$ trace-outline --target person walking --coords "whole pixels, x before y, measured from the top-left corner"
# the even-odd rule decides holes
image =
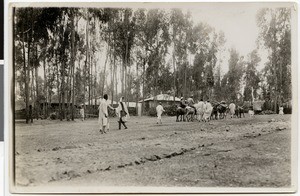
[[[157,107],[156,106],[157,118],[157,124],[159,124],[159,121],[161,125],[162,123],[161,116],[164,111],[165,113],[165,111],[163,107],[161,102],[160,101]]]
[[[116,110],[119,120],[118,122],[119,124],[119,130],[121,130],[121,124],[122,126],[122,123],[126,130],[128,127],[126,125],[126,123],[129,117],[130,117],[129,114],[128,109],[125,103],[124,102],[124,97],[121,97],[119,103],[119,104]]]
[[[98,121],[100,125],[100,130],[101,134],[106,133],[105,129],[109,130],[108,112],[108,108],[109,106],[112,110],[116,110],[114,108],[110,106],[107,100],[108,100],[108,96],[106,93],[103,97],[103,100],[102,100],[98,109],[99,109],[99,119]]]

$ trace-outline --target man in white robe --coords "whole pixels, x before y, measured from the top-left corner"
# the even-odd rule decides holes
[[[108,97],[108,96],[109,95],[105,94],[102,101],[101,100],[100,105],[98,109],[99,109],[99,119],[98,121],[100,125],[100,132],[103,133],[101,134],[106,133],[105,129],[109,130],[108,112],[108,110],[107,108],[109,107],[114,110],[114,108],[110,106],[108,102],[107,103]]]
[[[156,108],[157,116],[157,124],[160,124],[158,123],[162,124],[161,116],[164,111],[165,113],[165,111],[160,101],[159,104]]]
[[[210,102],[208,100],[205,105],[205,109],[203,117],[204,119],[204,121],[209,121],[210,119],[213,108]]]
[[[233,103],[230,103],[229,108],[229,110],[231,118],[233,118],[235,113],[236,107],[237,106]]]

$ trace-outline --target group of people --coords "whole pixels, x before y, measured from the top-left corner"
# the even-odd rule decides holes
[[[121,97],[117,108],[114,108],[109,104],[108,99],[108,95],[106,94],[102,97],[104,98],[100,100],[100,104],[98,108],[99,112],[99,117],[98,122],[100,126],[100,130],[99,130],[101,134],[106,133],[109,129],[109,120],[108,116],[109,116],[108,112],[108,108],[112,109],[116,113],[118,117],[119,129],[121,129],[122,125],[123,125],[125,129],[127,129],[126,122],[129,117],[130,117],[127,106],[124,102],[124,97]],[[82,121],[83,121],[85,117],[84,108],[85,107],[81,107],[80,112],[81,117]]]
[[[202,120],[207,121],[209,120],[213,109],[213,107],[209,100],[205,101],[204,102],[202,98],[198,103],[195,104],[195,102],[193,98],[193,95],[191,95],[186,101],[182,96],[181,98],[179,107],[184,108],[185,108],[189,107],[194,109],[195,113],[198,117],[198,120]]]
[[[123,125],[125,129],[127,129],[126,122],[129,117],[130,117],[129,114],[127,106],[124,102],[124,97],[121,97],[117,108],[112,108],[114,107],[110,106],[107,100],[108,100],[108,96],[106,93],[103,97],[103,98],[98,109],[99,109],[99,119],[98,121],[100,125],[100,131],[102,134],[109,130],[108,110],[108,108],[109,108],[115,111],[118,117],[119,129],[121,129],[122,125]]]
[[[130,117],[127,106],[124,102],[124,97],[121,97],[117,108],[113,108],[108,102],[108,96],[109,95],[105,94],[100,102],[99,111],[99,117],[98,122],[100,125],[100,133],[106,133],[109,129],[108,108],[114,110],[118,117],[119,130],[123,125],[126,130],[127,128],[126,123],[129,117]],[[187,100],[184,100],[182,96],[179,107],[184,108],[189,107],[195,109],[195,115],[197,115],[199,120],[209,121],[213,110],[213,107],[209,100],[205,101],[204,102],[202,98],[196,105],[191,95]],[[162,124],[162,115],[165,111],[160,101],[156,108],[157,118],[157,124]],[[236,109],[236,105],[232,102],[228,107],[231,118],[233,118]],[[81,117],[83,122],[85,116],[84,111],[84,107],[81,107],[80,112]],[[281,105],[279,109],[279,114],[283,116],[283,108]],[[249,111],[250,117],[251,115]],[[197,113],[198,110],[198,115]]]

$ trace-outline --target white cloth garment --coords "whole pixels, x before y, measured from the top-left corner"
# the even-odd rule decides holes
[[[284,108],[283,107],[279,107],[279,115],[283,115],[284,114],[283,110]]]
[[[161,116],[164,111],[165,111],[162,105],[158,105],[156,108],[157,116],[157,122],[160,121],[161,123]]]
[[[108,109],[107,111],[108,104],[107,100],[103,99],[100,104],[99,109],[98,107],[99,111],[99,116],[98,123],[100,124],[100,128],[101,130],[103,126],[104,126],[108,127],[106,128],[109,129],[108,116]]]
[[[122,118],[123,121],[127,122],[130,117],[127,106],[125,102],[124,103],[122,98],[120,98],[119,104],[117,108],[116,107],[116,112],[119,118],[121,117],[122,106],[121,103],[123,103],[124,111],[127,113],[125,117]]]
[[[234,113],[235,115],[236,105],[234,103],[230,103],[229,108],[231,117],[233,117]]]
[[[203,116],[204,120],[209,120],[212,112],[213,108],[210,102],[208,102],[205,104],[205,108],[204,115]]]

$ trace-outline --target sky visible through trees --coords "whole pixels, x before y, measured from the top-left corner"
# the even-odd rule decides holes
[[[174,8],[169,9],[159,8],[20,8],[14,9],[15,17],[13,28],[14,32],[14,60],[16,89],[16,103],[25,109],[28,123],[30,112],[30,104],[34,109],[34,113],[48,117],[47,103],[59,103],[59,112],[60,119],[74,119],[74,107],[82,104],[93,106],[98,98],[107,92],[112,102],[124,96],[127,101],[136,102],[163,93],[178,97],[194,95],[196,100],[202,99],[216,101],[222,100],[243,103],[244,101],[265,100],[274,102],[274,110],[281,104],[291,100],[291,12],[290,8],[236,7],[214,5],[210,7],[188,8],[184,9]]]

